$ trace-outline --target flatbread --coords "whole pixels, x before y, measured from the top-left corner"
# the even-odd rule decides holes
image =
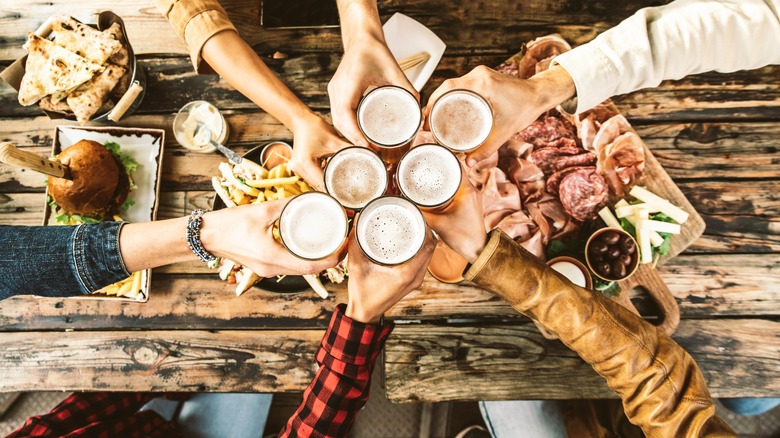
[[[52,100],[51,96],[46,96],[38,102],[40,108],[46,111],[55,112],[65,114],[72,114],[72,110],[65,100],[55,103]]]
[[[90,119],[100,108],[103,104],[107,96],[116,85],[125,72],[125,68],[111,64],[108,64],[102,72],[89,81],[82,85],[67,97],[67,103],[73,111],[78,121],[81,125],[85,125]]]
[[[115,22],[107,29],[102,32],[111,35],[115,39],[120,42],[120,48],[108,58],[108,62],[123,67],[127,67],[129,64],[129,52],[123,43],[122,45],[123,37],[121,26]]]
[[[20,86],[18,98],[21,105],[28,106],[38,101],[47,95],[74,88],[91,79],[95,73],[102,71],[103,67],[88,60],[48,40],[31,33],[26,46],[28,55],[25,66],[26,71]]]
[[[100,65],[105,64],[109,57],[122,48],[122,44],[110,34],[102,32],[92,27],[79,22],[71,17],[66,18],[58,17],[54,22],[52,27],[56,32],[54,42],[59,45],[78,54],[91,61]]]

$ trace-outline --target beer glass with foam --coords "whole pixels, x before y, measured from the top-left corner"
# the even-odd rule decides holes
[[[359,247],[368,258],[376,263],[384,265],[396,265],[401,264],[413,258],[420,250],[424,244],[427,231],[427,225],[419,209],[411,202],[405,198],[394,196],[384,196],[371,201],[359,214],[356,223],[356,237]]]
[[[353,210],[360,210],[372,200],[384,194],[388,184],[388,177],[384,162],[377,154],[367,148],[355,146],[342,149],[329,158],[324,171],[324,182],[326,191],[341,203],[345,208]]]
[[[410,149],[402,158],[398,165],[396,175],[396,181],[402,195],[413,202],[421,209],[429,211],[439,211],[447,207],[454,199],[460,187],[462,176],[462,168],[456,156],[449,150],[442,146],[434,144],[423,144]]]
[[[492,130],[494,121],[492,110],[487,101],[478,94],[468,90],[456,89],[443,94],[434,104],[429,115],[429,124],[433,135],[437,142],[455,152],[469,152],[481,146],[486,140]]]
[[[405,89],[397,86],[388,85],[373,89],[362,98],[357,108],[358,127],[369,142],[371,147],[386,163],[391,164],[397,163],[410,146],[412,140],[422,124],[422,111],[415,96]]]
[[[348,231],[348,220],[346,212],[339,202],[329,194],[318,192],[305,192],[295,197],[284,207],[279,218],[279,232],[282,243],[288,251],[299,258],[307,260],[319,260],[327,257],[341,250],[347,237]]]

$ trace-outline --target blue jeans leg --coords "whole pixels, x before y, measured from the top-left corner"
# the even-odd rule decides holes
[[[740,415],[747,416],[753,416],[760,415],[772,409],[780,404],[780,398],[722,398],[718,400],[728,409]]]
[[[192,438],[215,438],[219,437],[242,438],[262,438],[272,401],[272,394],[214,393],[199,393],[183,403],[177,421],[185,437]]]
[[[493,438],[567,438],[567,435],[563,418],[558,402],[549,400],[539,401],[497,401],[479,402],[480,409],[483,418]]]

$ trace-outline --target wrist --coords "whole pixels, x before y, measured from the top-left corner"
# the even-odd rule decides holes
[[[549,69],[534,76],[527,81],[532,85],[537,101],[537,107],[544,111],[559,105],[575,95],[576,91],[575,85],[573,79],[565,69],[559,65],[554,65]]]
[[[377,312],[376,310],[366,309],[350,297],[348,300],[347,306],[344,314],[351,319],[362,323],[375,325],[379,323],[381,317],[383,312]]]
[[[381,26],[377,6],[375,1],[354,0],[350,1],[346,0],[339,0],[339,14],[341,19],[342,39],[345,51],[348,51],[361,44],[367,43],[378,42],[385,45],[384,33]]]
[[[222,251],[221,244],[225,239],[224,232],[225,228],[220,227],[221,216],[222,216],[220,211],[210,211],[201,216],[202,221],[200,231],[200,240],[205,250],[217,257],[227,257],[226,253]],[[220,233],[220,229],[222,229],[223,233]]]
[[[488,234],[486,233],[482,234],[478,233],[472,238],[468,239],[465,243],[461,248],[461,254],[470,264],[475,262],[484,249],[487,244],[488,238]]]

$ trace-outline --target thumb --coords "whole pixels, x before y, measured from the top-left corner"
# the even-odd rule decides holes
[[[466,165],[469,167],[474,167],[478,163],[489,158],[501,145],[497,145],[487,142],[475,150],[468,153],[466,159]]]
[[[279,200],[267,201],[257,205],[263,206],[268,219],[268,223],[273,224],[279,217],[283,209],[292,198],[293,197]]]

